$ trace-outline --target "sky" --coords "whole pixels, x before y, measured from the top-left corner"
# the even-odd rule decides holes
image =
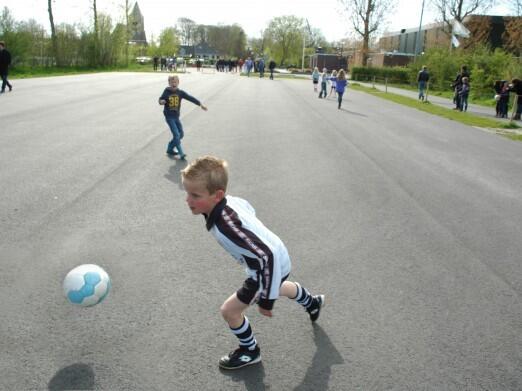
[[[274,16],[293,15],[307,19],[311,27],[320,29],[327,41],[335,41],[351,36],[351,24],[343,14],[338,0],[195,0],[178,1],[174,0],[139,0],[138,4],[143,15],[147,37],[150,41],[151,35],[157,38],[164,27],[174,27],[178,18],[183,17],[191,19],[197,24],[206,24],[211,25],[236,23],[242,26],[248,37],[259,37]],[[92,0],[53,0],[53,12],[55,24],[66,23],[79,23],[88,24],[92,14]],[[48,29],[49,24],[46,0],[0,0],[0,9],[7,7],[16,20],[26,20],[33,18]],[[389,16],[386,30],[393,31],[419,27],[421,12],[422,0],[397,0],[397,5],[393,14]],[[97,0],[98,11],[110,14],[115,22],[123,20],[125,0]],[[435,21],[437,15],[428,5],[430,1],[426,0],[422,24],[427,24]],[[499,6],[488,13],[499,15],[507,13],[506,7]],[[134,0],[128,0],[132,7]]]

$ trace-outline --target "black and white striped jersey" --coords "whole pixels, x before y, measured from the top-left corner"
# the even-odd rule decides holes
[[[291,263],[286,247],[279,237],[269,230],[256,216],[254,208],[245,200],[237,197],[227,196],[215,206],[210,215],[206,217],[206,227],[224,249],[228,252],[242,265],[246,266],[247,276],[259,282],[259,297],[258,304],[262,307],[268,309],[272,308],[275,300],[279,297],[280,281],[290,273]]]

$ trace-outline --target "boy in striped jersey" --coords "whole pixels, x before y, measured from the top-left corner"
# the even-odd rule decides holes
[[[244,313],[251,304],[257,303],[259,312],[265,316],[271,317],[274,303],[279,296],[285,296],[296,301],[303,306],[308,313],[312,322],[317,320],[324,302],[324,295],[313,296],[296,282],[286,281],[290,273],[291,263],[287,250],[280,238],[273,233],[256,217],[254,209],[246,200],[226,194],[228,179],[228,167],[224,160],[209,155],[197,159],[181,171],[184,188],[187,194],[186,202],[194,215],[203,214],[206,220],[206,228],[215,237],[219,244],[241,264],[245,266],[248,277],[242,286],[223,303],[220,310],[231,331],[239,339],[239,348],[220,359],[219,364],[222,369],[236,369],[260,362],[262,357],[248,319]]]

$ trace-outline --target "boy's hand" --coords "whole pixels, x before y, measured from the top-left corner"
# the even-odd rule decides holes
[[[274,316],[272,315],[272,311],[271,310],[267,310],[261,307],[258,307],[260,313],[265,316],[270,317]]]
[[[202,110],[207,111],[208,110],[207,107],[202,104],[200,106]]]
[[[160,99],[159,102],[160,105],[165,105],[166,104],[166,100]]]

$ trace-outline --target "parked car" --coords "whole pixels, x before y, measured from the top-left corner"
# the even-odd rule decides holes
[[[151,57],[145,56],[139,56],[141,57],[136,57],[136,62],[143,65],[144,64],[146,64],[151,63],[152,59]]]

